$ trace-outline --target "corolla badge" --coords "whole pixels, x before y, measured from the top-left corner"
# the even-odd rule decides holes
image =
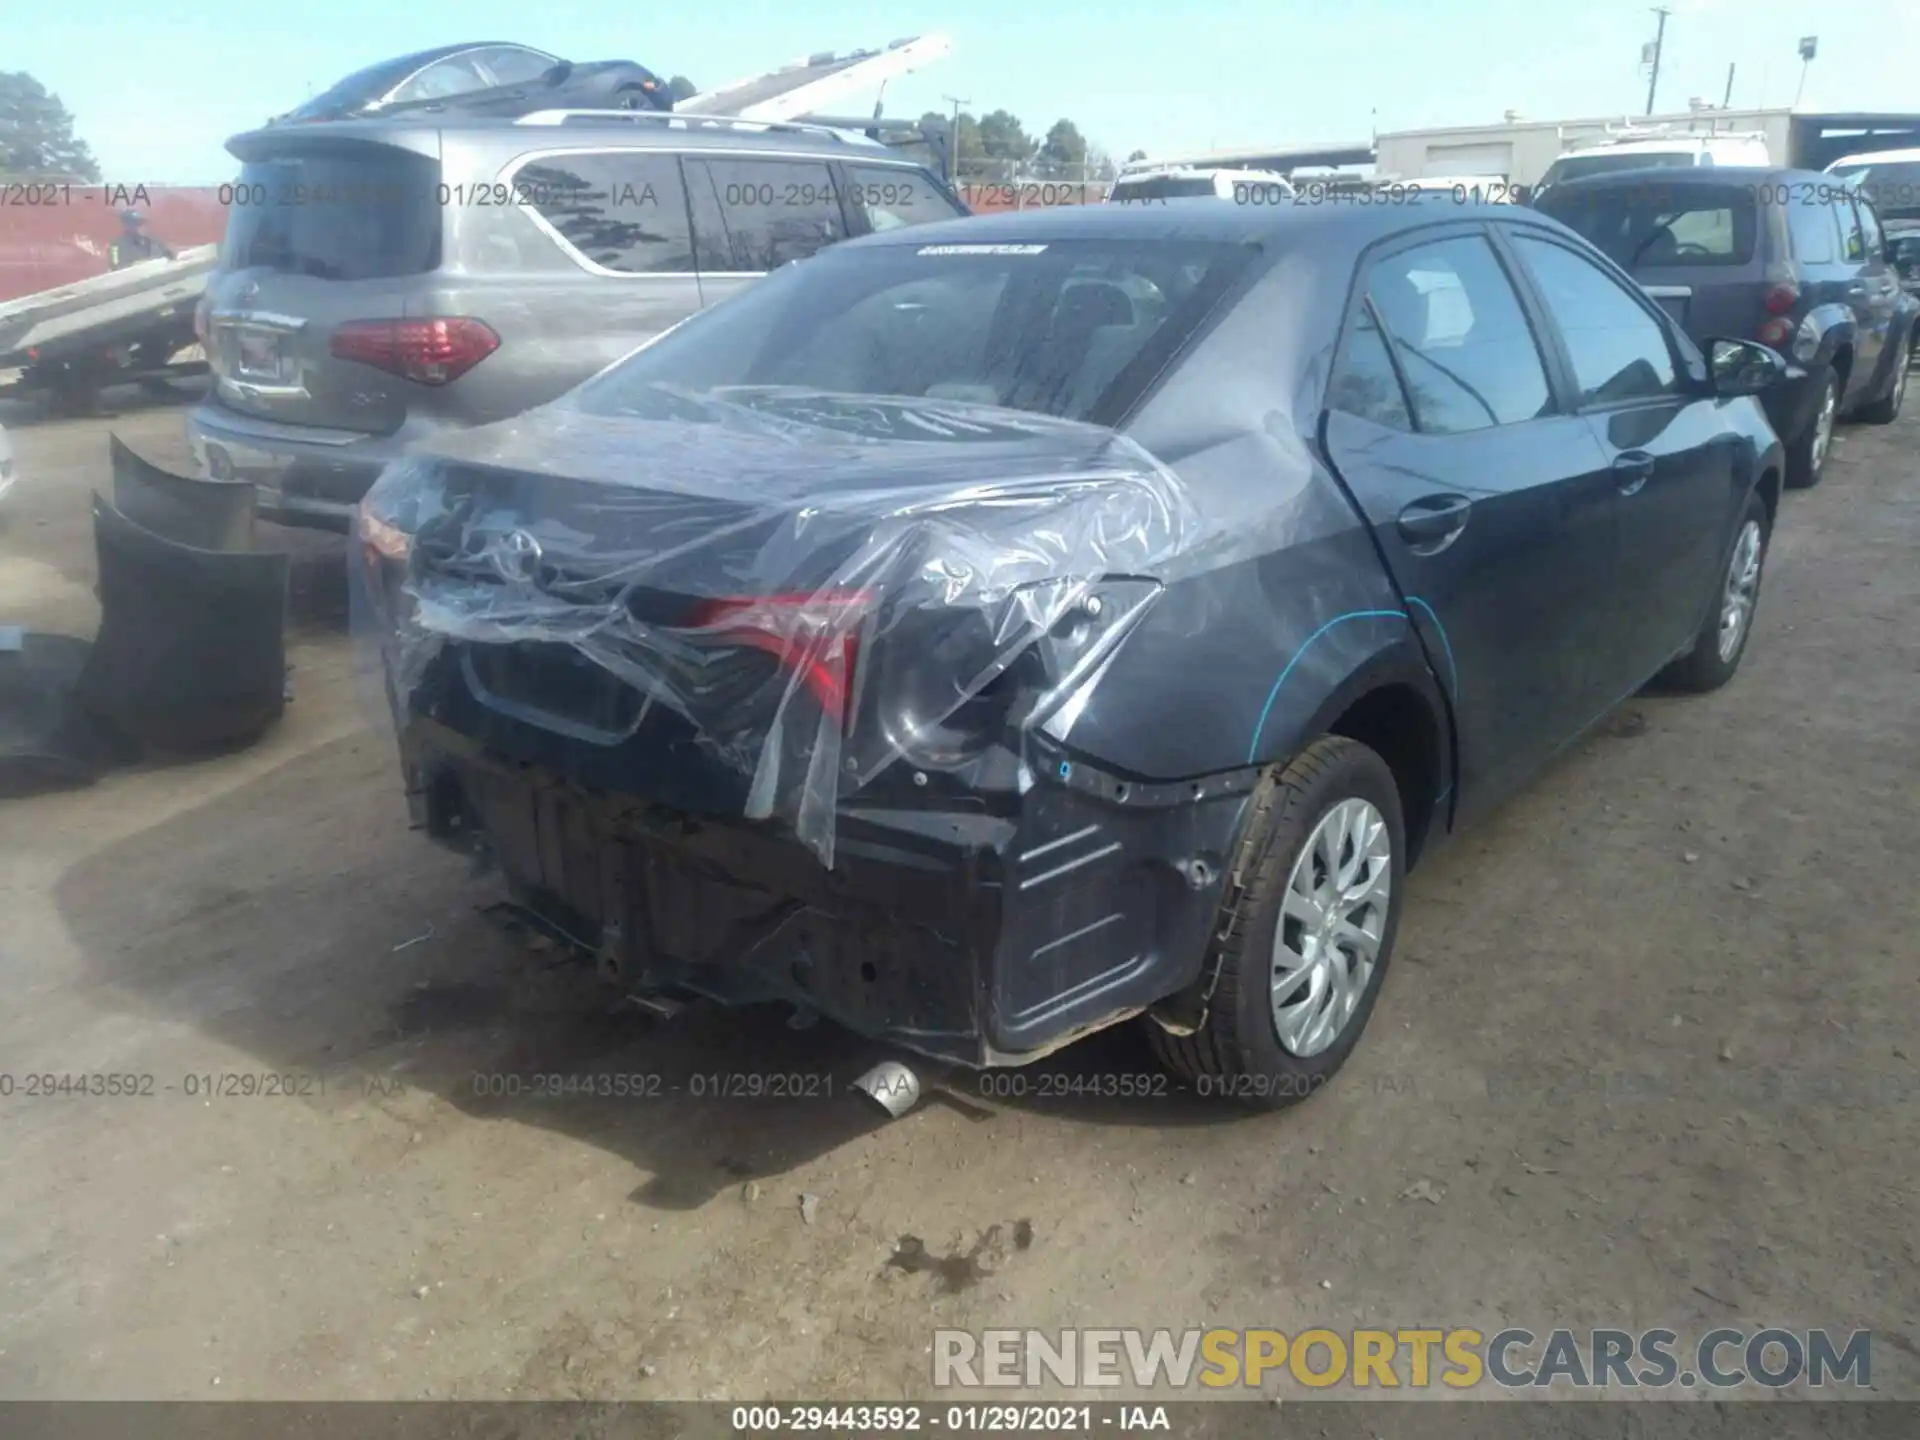
[[[498,537],[488,548],[488,557],[493,567],[502,579],[510,583],[531,583],[537,578],[543,554],[542,547],[533,535],[524,530],[515,530]]]

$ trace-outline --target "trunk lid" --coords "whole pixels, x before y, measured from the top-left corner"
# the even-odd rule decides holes
[[[425,318],[421,294],[440,264],[442,224],[436,139],[433,154],[378,140],[271,131],[234,144],[245,165],[236,183],[218,272],[209,280],[204,308],[206,353],[220,401],[234,410],[282,423],[384,435],[399,430],[420,387],[403,377],[332,353],[340,327],[359,322]]]

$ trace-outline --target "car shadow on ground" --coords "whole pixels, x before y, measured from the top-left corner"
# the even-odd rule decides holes
[[[87,964],[86,985],[118,1008],[182,1024],[251,1058],[251,1071],[324,1080],[327,1108],[382,1107],[406,1126],[434,1124],[438,1101],[471,1117],[510,1118],[565,1134],[615,1154],[649,1176],[632,1195],[638,1204],[688,1210],[748,1180],[783,1174],[890,1121],[852,1082],[891,1051],[824,1021],[796,1030],[784,1006],[734,1010],[699,1003],[666,1020],[646,1015],[563,949],[502,919],[500,883],[407,830],[389,741],[365,732],[312,750],[268,774],[86,857],[65,873],[54,894],[60,915]],[[1160,1077],[1139,1034],[1130,1027],[1092,1037],[1028,1069],[983,1075],[913,1062],[932,1104],[984,1121],[1009,1108],[1039,1109],[1086,1124],[1164,1126],[1229,1119],[1220,1105],[1182,1095],[1164,1081],[1129,1099],[1115,1077]],[[234,1061],[191,1060],[194,1070],[234,1071]]]

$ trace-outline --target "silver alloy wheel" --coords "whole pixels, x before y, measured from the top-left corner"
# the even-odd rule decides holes
[[[1736,540],[1725,584],[1719,629],[1718,652],[1722,664],[1731,662],[1739,647],[1754,609],[1760,577],[1762,552],[1761,529],[1759,521],[1750,519],[1744,524]]]
[[[1275,933],[1271,980],[1271,1007],[1276,1036],[1287,1052],[1305,1059],[1322,1053],[1341,1035],[1357,1009],[1377,965],[1388,915],[1392,870],[1391,839],[1384,816],[1366,800],[1351,797],[1332,807],[1311,832],[1289,876]]]
[[[1822,468],[1832,441],[1837,410],[1837,382],[1830,377],[1823,388],[1820,408],[1814,422],[1814,431],[1810,455],[1810,467],[1812,472],[1817,474]]]

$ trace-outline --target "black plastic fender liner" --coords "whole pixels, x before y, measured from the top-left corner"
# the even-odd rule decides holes
[[[77,688],[78,701],[87,713],[146,749],[198,752],[248,742],[279,717],[285,706],[285,625],[290,561],[288,555],[208,551],[178,544],[137,525],[96,494],[94,518],[102,618],[93,653]]]
[[[177,475],[142,458],[115,435],[110,437],[114,506],[130,521],[168,540],[205,551],[246,551],[252,549],[256,500],[255,488],[249,483],[196,479]]]
[[[73,703],[75,688],[90,659],[91,643],[71,636],[28,632],[16,647],[0,649],[0,800],[47,791],[89,785],[115,760],[110,741]]]

